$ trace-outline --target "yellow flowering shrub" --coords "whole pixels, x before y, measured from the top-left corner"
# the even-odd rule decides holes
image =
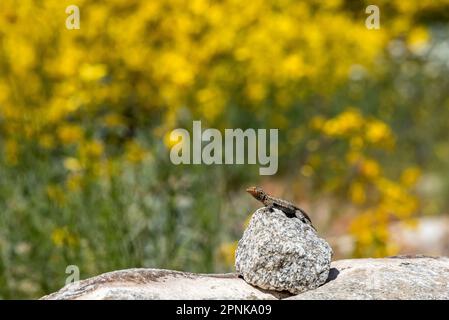
[[[310,127],[322,133],[327,152],[332,152],[328,145],[339,145],[343,144],[346,155],[338,165],[332,161],[323,161],[333,170],[338,170],[335,174],[340,178],[337,183],[331,180],[331,189],[335,192],[347,191],[347,199],[357,208],[358,212],[348,229],[355,239],[355,256],[369,256],[378,257],[396,254],[399,247],[393,243],[390,237],[389,228],[391,223],[398,220],[412,221],[419,208],[419,202],[413,190],[420,175],[420,169],[415,167],[406,168],[396,180],[387,178],[381,164],[369,155],[374,150],[391,151],[395,144],[396,139],[388,124],[380,120],[363,116],[357,109],[350,108],[328,120],[320,118],[319,125],[316,118],[311,120]],[[321,172],[316,167],[315,171]],[[313,166],[312,160],[309,166]]]

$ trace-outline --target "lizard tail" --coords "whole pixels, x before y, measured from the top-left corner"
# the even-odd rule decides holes
[[[307,224],[309,224],[316,232],[316,228],[313,225],[311,220],[308,214],[302,209],[298,208],[302,215],[302,217],[297,217],[300,218],[304,218],[301,220]]]

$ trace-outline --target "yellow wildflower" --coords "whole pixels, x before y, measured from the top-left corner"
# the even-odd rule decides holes
[[[77,158],[71,157],[67,157],[69,158],[65,158],[63,163],[65,168],[70,171],[79,171],[83,168],[82,167],[79,160]]]
[[[103,143],[100,141],[96,140],[92,140],[90,141],[86,141],[80,145],[80,153],[83,157],[90,158],[96,158],[100,157],[103,153],[104,149]]]
[[[62,189],[62,188],[57,185],[48,185],[46,189],[47,196],[54,202],[59,205],[60,205],[64,204],[65,200],[65,193]]]
[[[146,155],[146,150],[136,142],[135,141],[131,141],[126,144],[126,158],[129,162],[134,163],[138,163],[143,161]]]
[[[234,242],[230,242],[221,244],[218,250],[218,253],[219,259],[229,266],[233,266],[235,261],[235,254],[237,247],[238,243],[239,242],[235,241]]]
[[[421,175],[421,169],[417,167],[410,167],[406,169],[402,172],[401,179],[402,184],[408,187],[410,187],[416,184]]]
[[[418,52],[422,49],[423,49],[428,45],[430,38],[429,32],[428,31],[425,27],[421,26],[412,29],[412,30],[408,35],[407,39],[407,43],[411,51],[419,53]]]
[[[364,187],[362,183],[358,182],[354,182],[351,186],[349,192],[350,197],[351,201],[355,204],[360,204],[358,205],[365,203],[366,199],[366,195]]]
[[[63,144],[72,144],[80,141],[83,136],[83,130],[80,126],[76,125],[68,124],[66,124],[58,128],[57,134],[59,139],[60,139]]]
[[[323,126],[325,122],[326,122],[324,118],[320,116],[316,116],[312,118],[310,122],[310,127],[316,130],[320,130]]]
[[[104,117],[104,122],[107,127],[116,127],[123,126],[126,122],[124,117],[118,114],[114,113],[110,114],[108,114],[108,115]]]
[[[80,69],[80,78],[85,81],[89,82],[90,81],[96,81],[104,77],[107,73],[107,66],[103,64],[83,64]]]
[[[83,176],[81,174],[75,173],[71,173],[67,178],[65,183],[69,191],[79,191],[82,187],[83,180]]]
[[[55,143],[55,140],[53,136],[49,134],[44,134],[39,136],[38,141],[39,145],[46,149],[50,149],[54,147]]]
[[[54,229],[51,234],[51,239],[54,245],[58,247],[68,246],[69,247],[73,247],[77,245],[79,241],[77,236],[73,233],[68,230],[68,227],[64,226],[65,227],[59,227]]]
[[[390,129],[384,122],[376,120],[374,120],[367,123],[366,132],[366,137],[367,141],[368,141],[375,144],[375,143],[379,143],[383,141],[386,141],[392,138],[392,133]]]
[[[362,116],[358,110],[354,109],[348,109],[334,118],[326,121],[323,127],[324,133],[330,136],[339,136],[353,132],[359,129],[364,124],[364,120]]]
[[[364,176],[365,176],[371,179],[376,178],[380,173],[380,167],[378,163],[374,160],[370,159],[365,159],[362,164],[362,166],[361,170]]]
[[[313,167],[309,165],[303,165],[300,170],[302,175],[306,177],[309,177],[313,175],[314,171]]]

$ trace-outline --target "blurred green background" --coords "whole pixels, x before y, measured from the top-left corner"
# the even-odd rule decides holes
[[[321,236],[331,241],[337,258],[385,256],[414,251],[399,235],[418,229],[424,218],[446,219],[449,206],[449,138],[449,1],[373,1],[208,0],[110,0],[106,1],[24,0],[1,0],[0,11],[0,298],[36,298],[64,286],[66,265],[78,265],[82,278],[117,269],[136,267],[168,268],[196,272],[233,271],[234,251],[250,215],[259,205],[243,191],[248,185],[260,185],[273,194],[294,201],[308,211]],[[174,165],[169,161],[170,131],[179,127],[191,129],[193,120],[201,120],[204,128],[279,128],[279,172],[274,176],[259,176],[259,165]],[[79,5],[81,16],[81,29],[68,31],[65,26],[67,5]],[[367,30],[365,8],[371,3],[380,7],[380,30]],[[420,253],[449,254],[449,239],[444,249]]]

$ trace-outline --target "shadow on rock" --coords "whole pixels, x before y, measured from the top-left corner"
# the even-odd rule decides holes
[[[328,277],[325,283],[327,283],[336,279],[338,276],[340,272],[335,268],[331,268],[329,271]]]

